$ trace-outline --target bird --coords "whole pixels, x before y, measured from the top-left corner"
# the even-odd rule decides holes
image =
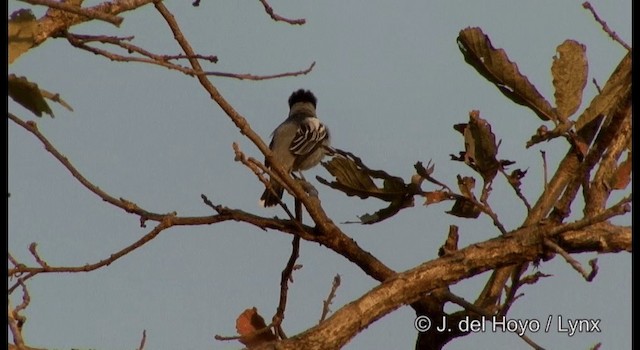
[[[330,131],[318,118],[316,114],[317,98],[310,90],[298,89],[291,94],[288,100],[289,110],[288,118],[272,131],[269,147],[275,160],[287,173],[298,172],[309,169],[319,164],[326,154],[330,143]],[[276,206],[281,200],[284,190],[278,179],[272,176],[267,187],[260,198],[259,204],[264,207]],[[271,168],[270,162],[265,159],[265,166]]]

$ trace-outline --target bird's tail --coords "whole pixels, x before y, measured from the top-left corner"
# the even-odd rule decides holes
[[[265,189],[265,190],[260,198],[259,204],[263,207],[271,207],[277,205],[280,201],[283,195],[284,189],[277,181],[271,181],[269,187]]]

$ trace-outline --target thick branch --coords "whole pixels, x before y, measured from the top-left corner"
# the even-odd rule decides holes
[[[401,306],[411,303],[419,299],[425,294],[489,270],[505,266],[534,261],[544,256],[545,250],[540,239],[532,241],[532,234],[536,231],[524,228],[506,236],[501,236],[481,243],[475,244],[437,259],[424,263],[413,269],[396,275],[356,300],[337,311],[323,323],[289,339],[278,343],[278,349],[337,349],[344,345],[354,336],[372,323]],[[599,235],[592,234],[588,237],[579,233],[569,232],[560,235],[559,240],[569,247],[575,243],[582,245],[586,242],[574,242],[575,238],[587,239],[594,245],[607,235],[620,235],[625,236],[615,241],[628,242],[627,246],[617,248],[622,250],[631,249],[631,230],[622,230],[618,232],[608,232],[600,231]],[[269,343],[255,349],[271,349],[274,344]]]

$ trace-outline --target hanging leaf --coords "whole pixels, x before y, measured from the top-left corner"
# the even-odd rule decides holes
[[[462,195],[457,198],[451,210],[446,212],[447,213],[458,217],[467,218],[476,218],[480,215],[481,211],[474,203],[475,195],[472,193],[475,186],[475,179],[471,177],[462,177],[458,174],[458,185]]]
[[[531,108],[543,121],[558,119],[555,111],[550,104],[538,91],[533,84],[529,82],[528,78],[520,73],[516,64],[510,61],[504,49],[495,49],[487,35],[484,34],[480,28],[467,28],[459,32],[457,42],[466,62],[476,69],[479,73],[492,83],[507,97],[516,103]]]
[[[494,134],[492,133],[490,124],[485,120],[479,117],[479,111],[472,111],[470,114],[469,123],[465,124],[457,124],[453,127],[464,135],[465,152],[461,152],[459,157],[451,155],[452,160],[463,161],[482,176],[486,183],[490,182],[494,179],[501,164],[496,158],[497,152],[497,147]]]
[[[408,207],[412,207],[414,204],[413,196],[408,196],[404,197],[400,197],[396,200],[392,201],[388,207],[381,209],[377,211],[373,214],[365,214],[359,217],[360,223],[365,224],[372,224],[380,222],[393,216],[403,209]]]
[[[586,56],[586,47],[578,42],[571,40],[567,40],[556,48],[557,55],[553,57],[553,61],[551,69],[555,91],[554,95],[558,116],[563,120],[574,114],[578,109],[582,100],[583,91],[586,85],[588,76],[588,64]]]
[[[25,9],[21,9],[12,13],[8,22],[8,54],[9,64],[13,63],[19,56],[34,46],[35,42],[35,38],[34,36],[37,29],[37,21],[31,10]]]
[[[39,89],[37,84],[30,82],[24,77],[17,77],[13,74],[8,75],[8,95],[15,101],[35,114],[36,116],[41,117],[43,112],[48,114],[53,118],[54,116],[52,111],[45,100],[40,89]]]
[[[356,196],[362,199],[374,197],[390,203],[389,206],[372,214],[366,214],[359,217],[361,223],[366,224],[377,223],[394,215],[400,210],[407,207],[413,206],[413,196],[422,193],[419,189],[419,183],[413,183],[405,184],[402,178],[391,175],[383,171],[370,169],[357,157],[351,153],[335,148],[335,154],[331,160],[321,163],[336,180],[331,182],[321,177],[316,177],[319,182],[344,193],[349,196]],[[376,184],[374,179],[382,180],[382,187]]]
[[[509,183],[515,188],[520,189],[521,183],[521,179],[526,175],[527,171],[528,170],[515,169],[517,170],[512,171],[510,175],[507,178]]]

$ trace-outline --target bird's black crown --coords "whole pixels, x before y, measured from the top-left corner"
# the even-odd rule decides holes
[[[317,103],[317,99],[314,95],[310,90],[299,89],[299,90],[293,92],[289,98],[288,102],[290,109],[295,103],[302,102],[308,102],[312,103],[315,108]]]

